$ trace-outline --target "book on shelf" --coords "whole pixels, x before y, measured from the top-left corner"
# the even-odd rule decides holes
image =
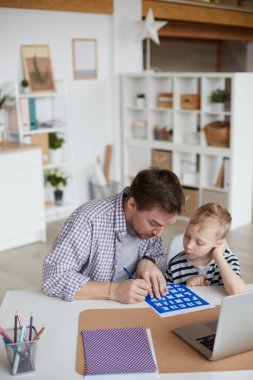
[[[35,110],[35,99],[33,98],[28,99],[29,98],[21,98],[19,103],[20,109],[20,117],[22,132],[28,132],[31,130],[36,129],[37,125],[36,121]],[[17,133],[18,133],[19,129],[18,128],[18,124],[17,111],[16,106],[14,106],[9,109],[8,113],[9,117],[9,128],[10,132]],[[33,99],[34,101],[29,100]]]
[[[220,168],[219,171],[216,181],[214,184],[215,187],[223,188],[224,186],[224,160],[223,160]]]
[[[28,98],[21,98],[20,101],[20,114],[22,127],[24,132],[29,131],[30,129],[30,117],[29,102]]]
[[[36,103],[35,98],[31,97],[30,99],[29,97],[29,105],[30,121],[30,128],[31,130],[35,130],[37,129],[36,112]]]
[[[167,294],[159,298],[147,296],[146,301],[154,310],[157,313],[162,317],[167,317],[201,310],[215,307],[207,301],[202,298],[198,295],[191,289],[185,285],[177,284],[172,284],[167,284],[168,290]]]
[[[114,375],[145,375],[145,378],[150,375],[158,374],[156,358],[150,330],[142,327],[127,327],[123,328],[116,328],[89,330],[85,330],[81,331],[84,351],[85,369],[85,378],[90,376],[94,377],[101,376],[110,378]]]

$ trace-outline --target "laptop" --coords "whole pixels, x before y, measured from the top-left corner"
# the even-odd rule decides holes
[[[177,335],[184,340],[209,360],[213,361],[248,351],[253,350],[253,291],[249,291],[241,294],[224,297],[221,306],[219,317],[219,319],[214,321],[208,321],[182,327],[174,330]]]

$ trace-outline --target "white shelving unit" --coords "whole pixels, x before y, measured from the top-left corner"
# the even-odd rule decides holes
[[[55,92],[40,92],[21,93],[17,82],[13,82],[4,84],[7,92],[13,95],[8,108],[9,119],[5,126],[4,136],[6,141],[18,141],[22,143],[29,144],[33,143],[33,136],[39,135],[43,137],[47,134],[55,132],[64,138],[65,142],[62,148],[62,157],[60,161],[56,163],[50,162],[50,151],[48,151],[46,164],[44,160],[43,166],[44,176],[49,169],[60,168],[69,175],[68,183],[64,190],[64,200],[62,206],[55,206],[54,203],[53,189],[49,184],[45,184],[45,204],[46,220],[50,221],[62,219],[68,216],[76,207],[76,184],[72,163],[71,132],[68,119],[67,87],[65,81],[61,80],[55,82],[56,88]],[[21,103],[23,99],[31,99],[35,99],[36,119],[37,125],[33,130],[30,125],[27,125]],[[50,127],[45,125],[51,120]],[[13,114],[10,119],[11,112]]]
[[[250,223],[252,219],[253,173],[253,163],[252,150],[253,132],[252,123],[253,113],[252,102],[253,74],[249,73],[144,73],[124,74],[122,80],[123,92],[122,126],[123,144],[123,182],[127,186],[138,171],[152,165],[152,151],[157,149],[161,153],[171,152],[172,161],[170,169],[178,175],[185,191],[187,216],[198,206],[209,201],[216,201],[227,207],[233,218],[232,229]],[[203,129],[205,125],[215,121],[229,122],[230,126],[229,147],[220,147],[208,145],[205,133]],[[211,92],[219,88],[228,90],[230,94],[230,101],[223,112],[218,112],[214,110],[210,100]],[[194,109],[182,109],[181,96],[186,94],[199,95],[200,105]],[[157,98],[160,93],[168,93],[172,98],[172,104],[170,108],[162,108],[157,106]],[[143,107],[136,107],[135,99],[138,93],[145,94],[145,103]],[[223,183],[218,183],[218,178],[222,168],[224,169]],[[136,121],[139,126],[144,124],[142,132],[136,130]],[[162,137],[157,135],[157,130],[165,132]]]

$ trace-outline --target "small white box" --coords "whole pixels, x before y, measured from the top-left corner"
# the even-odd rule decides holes
[[[145,121],[135,121],[132,125],[133,137],[139,139],[146,139],[147,137],[147,122]]]

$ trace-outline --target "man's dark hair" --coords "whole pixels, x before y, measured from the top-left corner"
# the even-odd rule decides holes
[[[173,214],[181,214],[184,203],[184,194],[179,179],[172,171],[152,167],[147,169],[140,171],[136,176],[132,182],[128,196],[134,198],[137,204],[137,209],[141,211],[146,210],[152,210],[154,207],[159,206],[168,213]]]

